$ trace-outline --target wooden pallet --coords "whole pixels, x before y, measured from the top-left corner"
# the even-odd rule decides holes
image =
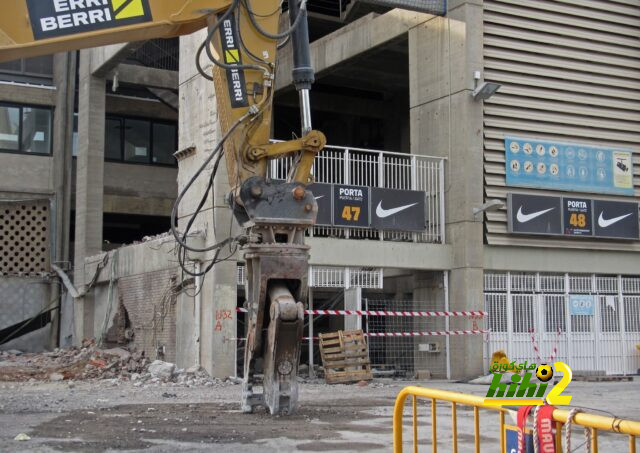
[[[358,382],[364,380],[373,380],[371,369],[368,347],[362,330],[356,330],[354,331],[341,331],[319,335],[321,356],[325,373],[325,379],[328,384],[332,384]]]

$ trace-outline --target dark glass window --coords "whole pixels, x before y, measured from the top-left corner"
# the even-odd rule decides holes
[[[125,120],[124,143],[124,160],[128,162],[135,162],[148,163],[150,159],[151,138],[150,135],[150,121],[127,119]]]
[[[27,153],[42,154],[49,154],[51,149],[51,111],[44,109],[27,107],[23,107],[22,146],[22,151]]]
[[[105,144],[105,159],[113,161],[121,161],[133,163],[140,163],[176,166],[176,161],[173,155],[177,146],[177,127],[175,123],[159,122],[143,119],[110,117],[106,119]]]
[[[26,74],[53,75],[53,55],[48,55],[44,56],[24,59],[24,71]]]
[[[107,119],[106,122],[105,147],[105,158],[108,160],[122,160],[122,120],[118,119]]]
[[[155,123],[153,126],[153,163],[169,165],[174,165],[176,161],[173,155],[176,151],[177,135],[177,131],[175,125],[169,124]]]
[[[12,61],[4,62],[0,63],[0,71],[5,72],[22,72],[23,68],[23,64],[24,60],[16,60]]]
[[[9,150],[18,151],[19,149],[20,108],[4,106],[0,106],[0,148],[4,150]]]
[[[47,108],[12,105],[0,105],[0,150],[36,154],[48,155],[51,153],[52,137],[52,110]]]
[[[78,114],[74,113],[73,127],[72,146],[72,155],[73,157],[77,157],[78,153]]]
[[[19,82],[43,84],[49,85],[52,83],[53,71],[53,55],[49,55],[34,58],[22,59],[0,63],[0,79]]]

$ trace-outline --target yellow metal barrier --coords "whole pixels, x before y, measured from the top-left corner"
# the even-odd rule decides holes
[[[436,405],[437,401],[451,402],[452,410],[452,453],[458,453],[457,424],[457,409],[459,404],[473,407],[474,427],[474,444],[476,453],[480,453],[480,409],[499,412],[500,434],[500,449],[501,453],[506,453],[505,416],[510,410],[499,406],[483,406],[484,397],[436,389],[409,386],[403,389],[397,396],[394,409],[393,422],[394,453],[403,453],[403,419],[405,402],[408,397],[412,395],[413,421],[413,452],[418,453],[418,435],[417,398],[431,399],[432,452],[437,453],[437,420]],[[590,428],[592,432],[591,452],[598,453],[598,431],[605,431],[629,435],[629,453],[636,453],[636,437],[640,435],[640,421],[626,420],[580,412],[573,418],[573,425]],[[569,411],[558,409],[553,411],[553,418],[556,423],[556,448],[557,452],[562,452],[561,431],[562,426],[568,419]]]

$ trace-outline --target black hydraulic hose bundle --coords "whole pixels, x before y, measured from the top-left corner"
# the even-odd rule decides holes
[[[210,246],[201,249],[187,245],[188,235],[196,219],[213,189],[213,182],[221,161],[224,156],[223,147],[228,139],[242,123],[252,116],[257,117],[261,111],[254,109],[246,114],[234,123],[232,127],[226,132],[216,147],[194,174],[180,192],[174,204],[171,215],[171,231],[178,245],[178,261],[184,273],[194,277],[201,277],[211,270],[217,263],[226,260],[218,260],[222,248],[235,242],[239,239],[231,237]],[[206,39],[199,47],[196,54],[196,69],[206,80],[213,81],[213,77],[203,69],[200,61],[203,51],[214,65],[226,70],[255,70],[264,72],[266,80],[273,76],[273,65],[255,55],[245,46],[240,28],[238,26],[239,42],[244,51],[259,64],[237,64],[229,65],[216,58],[211,48],[215,34],[230,16],[235,13],[236,24],[239,24],[239,6],[244,7],[253,26],[258,32],[269,39],[276,40],[285,39],[278,44],[278,48],[284,47],[306,17],[307,0],[301,0],[296,16],[289,29],[281,33],[273,34],[264,30],[257,21],[256,17],[268,17],[278,12],[282,5],[271,14],[263,15],[256,14],[251,7],[250,0],[233,0],[230,6],[218,19],[209,31]],[[206,189],[195,211],[190,217],[184,232],[179,232],[176,226],[179,206],[186,194],[216,156],[217,158]],[[199,253],[215,251],[215,255],[210,263],[203,272],[192,272],[186,265],[187,251]],[[264,105],[267,97],[260,103]]]

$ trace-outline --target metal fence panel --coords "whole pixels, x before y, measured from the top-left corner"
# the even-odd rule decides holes
[[[493,351],[504,349],[511,360],[527,361],[564,361],[575,371],[600,371],[610,374],[635,374],[640,367],[640,355],[635,347],[640,341],[640,295],[632,295],[640,291],[637,285],[640,280],[636,277],[557,274],[515,274],[486,272],[485,277],[485,308],[488,313],[489,338],[485,357],[487,361]],[[571,314],[570,294],[593,294],[595,302],[593,315]],[[504,286],[505,275],[511,286]],[[534,342],[539,351],[539,358],[534,349]]]
[[[369,337],[368,342],[372,367],[381,370],[394,370],[397,376],[414,377],[417,372],[422,370],[431,372],[432,376],[442,378],[446,377],[447,370],[446,361],[446,341],[444,337],[427,336],[421,337],[392,337]],[[446,321],[444,317],[378,316],[368,316],[363,319],[363,325],[367,333],[371,334],[382,333],[400,333],[446,331]],[[364,310],[401,311],[445,311],[444,301],[380,300],[363,299]]]

